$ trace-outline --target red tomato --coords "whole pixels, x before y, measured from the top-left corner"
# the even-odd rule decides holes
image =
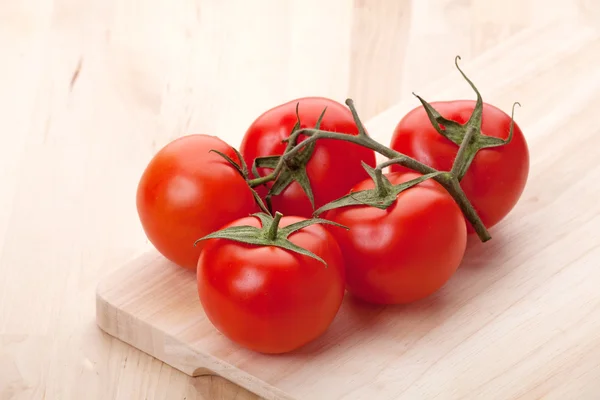
[[[508,144],[500,147],[483,149],[478,152],[461,182],[462,188],[487,228],[491,228],[506,216],[518,201],[525,187],[529,170],[529,154],[527,144],[520,128],[515,122],[512,141]],[[399,123],[395,129],[391,142],[391,148],[416,159],[438,170],[449,171],[451,167],[458,150],[458,146],[438,133],[429,120],[423,106],[411,110]],[[484,103],[482,117],[482,134],[503,139],[508,137],[511,117],[494,106]],[[468,121],[475,107],[475,101],[466,100],[462,101],[436,102],[430,104],[444,117],[462,124]],[[393,165],[391,171],[407,171],[402,166]],[[469,233],[474,231],[468,224]]]
[[[291,101],[266,111],[253,122],[244,136],[240,150],[249,167],[253,166],[254,158],[275,155],[282,155],[287,145],[281,141],[288,138],[297,121],[296,106],[299,102],[299,114],[302,128],[314,128],[322,111],[327,107],[320,129],[356,135],[358,130],[349,109],[343,105],[330,99],[319,97],[308,97]],[[375,166],[375,155],[373,151],[358,145],[341,141],[322,139],[317,142],[313,154],[306,167],[307,174],[311,184],[316,209],[321,206],[346,194],[353,185],[368,177],[360,162],[363,161],[371,166]],[[293,182],[279,195],[272,198],[273,211],[279,211],[285,215],[295,215],[310,218],[313,212],[309,199],[301,187],[297,182]],[[255,189],[264,196],[268,190],[262,186]],[[259,173],[264,176],[273,170],[259,168]],[[306,138],[301,136],[300,141]]]
[[[330,229],[342,251],[345,263],[347,288],[350,293],[367,302],[379,304],[400,304],[413,302],[431,295],[443,286],[455,272],[463,258],[466,246],[466,224],[462,213],[453,199],[441,185],[430,179],[400,193],[396,198],[396,202],[384,210],[365,205],[338,208],[325,212],[323,218],[345,225],[350,230]],[[419,177],[417,173],[393,173],[386,175],[392,184],[398,184]],[[374,182],[369,178],[356,186],[351,191],[357,191],[374,188]]]
[[[274,246],[257,246],[224,239],[209,239],[198,261],[197,280],[199,297],[208,318],[217,329],[231,340],[251,350],[264,353],[282,353],[294,350],[315,339],[325,332],[339,310],[344,294],[344,270],[341,252],[332,235],[322,225],[311,225],[291,234],[288,240],[320,257],[326,262],[327,266],[316,259]],[[260,221],[252,216],[235,221],[227,226],[248,226],[261,227]],[[304,219],[298,217],[282,217],[281,228]]]
[[[198,134],[181,137],[168,144],[155,155],[143,173],[137,189],[137,210],[144,230],[150,241],[166,258],[183,267],[194,270],[204,243],[193,246],[196,240],[218,229],[226,223],[258,211],[255,201],[245,180],[230,164],[217,154],[209,151],[213,149],[226,154],[234,160],[238,160],[234,150],[227,144],[216,137]]]

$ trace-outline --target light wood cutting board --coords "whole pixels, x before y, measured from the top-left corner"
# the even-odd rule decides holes
[[[475,60],[463,60],[464,71],[476,82],[485,100],[509,112],[513,101],[522,102],[515,115],[530,145],[531,168],[527,189],[509,217],[490,231],[494,239],[482,245],[473,237],[461,269],[439,293],[417,304],[401,307],[372,307],[346,298],[338,316],[326,334],[297,352],[280,356],[264,356],[244,350],[220,335],[205,317],[198,301],[194,274],[172,265],[154,251],[129,263],[99,285],[97,292],[97,324],[105,331],[190,375],[217,374],[268,399],[514,399],[518,398],[597,399],[600,394],[600,148],[600,33],[583,24],[575,26],[549,26],[526,32]],[[458,72],[426,88],[413,88],[429,101],[456,98],[475,98]],[[366,124],[372,136],[388,144],[393,127],[404,113],[418,104],[416,100],[396,106]]]

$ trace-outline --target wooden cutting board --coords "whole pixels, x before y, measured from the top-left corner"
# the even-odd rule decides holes
[[[371,307],[346,298],[337,318],[324,336],[296,352],[279,356],[265,356],[244,350],[218,333],[206,318],[198,301],[194,274],[172,265],[154,251],[131,262],[99,285],[97,292],[97,324],[105,331],[192,376],[215,373],[267,399],[505,399],[522,398],[597,399],[600,394],[600,137],[600,33],[584,23],[574,26],[549,26],[527,31],[476,60],[463,60],[464,71],[476,82],[485,100],[509,112],[514,100],[522,103],[515,115],[530,145],[531,168],[527,189],[509,217],[491,231],[493,239],[484,245],[472,239],[462,267],[444,288],[426,301],[403,307]],[[458,72],[426,88],[413,88],[428,100],[475,97]],[[392,108],[366,125],[373,136],[388,144],[393,127],[405,112],[417,105],[416,99]]]

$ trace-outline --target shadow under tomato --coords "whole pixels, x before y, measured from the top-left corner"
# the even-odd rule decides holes
[[[486,242],[482,242],[476,235],[469,235],[467,241],[467,245],[464,257],[458,269],[484,269],[490,267],[494,267],[494,260],[503,259],[505,254],[509,250],[507,237],[505,233],[502,229],[491,230],[492,239]]]
[[[287,354],[291,357],[321,354],[339,349],[346,349],[356,346],[361,346],[369,342],[380,340],[392,340],[401,347],[405,347],[424,336],[431,330],[443,322],[450,315],[452,301],[451,297],[452,293],[444,287],[434,294],[417,302],[405,305],[374,305],[361,300],[347,293],[339,312],[327,331],[319,338],[297,350]]]
[[[304,357],[308,355],[315,357],[332,353],[342,353],[353,347],[364,346],[371,342],[380,340],[393,345],[390,349],[396,357],[411,348],[413,344],[419,341],[454,317],[470,300],[485,291],[488,286],[485,275],[498,275],[498,269],[504,264],[498,260],[504,260],[509,256],[511,227],[505,226],[492,230],[493,239],[485,243],[481,242],[476,235],[469,235],[465,256],[457,272],[440,290],[425,299],[406,305],[376,305],[365,302],[347,293],[338,314],[328,329],[322,336],[302,347],[283,356],[288,357]]]

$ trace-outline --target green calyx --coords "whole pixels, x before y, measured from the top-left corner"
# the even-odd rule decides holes
[[[262,227],[258,228],[253,226],[235,226],[223,229],[212,233],[197,240],[195,244],[201,241],[211,239],[225,239],[248,244],[263,246],[273,246],[278,247],[303,255],[311,257],[327,265],[323,259],[309,251],[292,243],[288,238],[291,234],[311,225],[318,224],[327,224],[337,226],[345,229],[349,228],[331,221],[317,218],[303,220],[293,224],[283,227],[278,227],[282,217],[282,213],[276,212],[275,217],[265,213],[257,213],[252,215],[261,221]]]
[[[233,166],[247,182],[249,178],[247,165],[245,161],[240,153],[237,149],[233,148],[240,162],[239,164],[237,163],[227,155],[217,150],[213,149],[209,151],[216,153],[222,157]],[[268,209],[259,195],[253,188],[249,186],[252,194],[255,201],[259,207],[263,212],[270,213]]]
[[[458,70],[474,91],[477,97],[476,104],[470,118],[465,124],[461,124],[455,121],[447,119],[441,115],[426,101],[421,97],[413,93],[419,100],[423,106],[431,123],[437,132],[460,147],[464,140],[469,142],[467,146],[463,146],[461,152],[457,153],[452,169],[452,171],[457,177],[459,181],[463,178],[472,162],[478,151],[485,148],[491,148],[506,145],[511,142],[513,136],[514,126],[514,109],[515,105],[521,105],[517,102],[513,104],[509,133],[507,139],[502,139],[484,135],[481,131],[483,104],[482,98],[480,93],[474,84],[461,69],[458,64],[459,56],[455,57],[455,64]]]
[[[382,169],[398,160],[390,160],[390,162],[383,163],[376,168],[374,168],[363,162],[363,167],[375,183],[375,188],[350,193],[319,208],[314,214],[319,215],[326,211],[338,208],[356,205],[365,205],[375,207],[384,210],[388,208],[395,203],[398,195],[402,192],[428,179],[433,178],[438,175],[444,174],[444,172],[437,172],[430,173],[400,184],[394,185],[383,175]]]
[[[275,180],[268,193],[265,199],[269,210],[272,210],[271,198],[280,194],[292,183],[297,181],[308,197],[312,207],[314,210],[314,197],[306,169],[307,164],[311,158],[315,148],[316,142],[312,142],[304,147],[291,158],[285,158],[283,163],[280,163],[282,156],[269,156],[256,158],[253,164],[252,169],[254,176],[259,177],[258,168],[263,168],[272,169],[276,175]],[[298,109],[299,105],[297,103],[296,110],[297,121],[290,134],[289,138],[284,141],[287,143],[286,153],[297,145],[298,135],[301,125]],[[265,183],[261,178],[250,181],[250,186],[255,187]],[[325,108],[318,119],[314,129],[319,129],[326,110]]]

